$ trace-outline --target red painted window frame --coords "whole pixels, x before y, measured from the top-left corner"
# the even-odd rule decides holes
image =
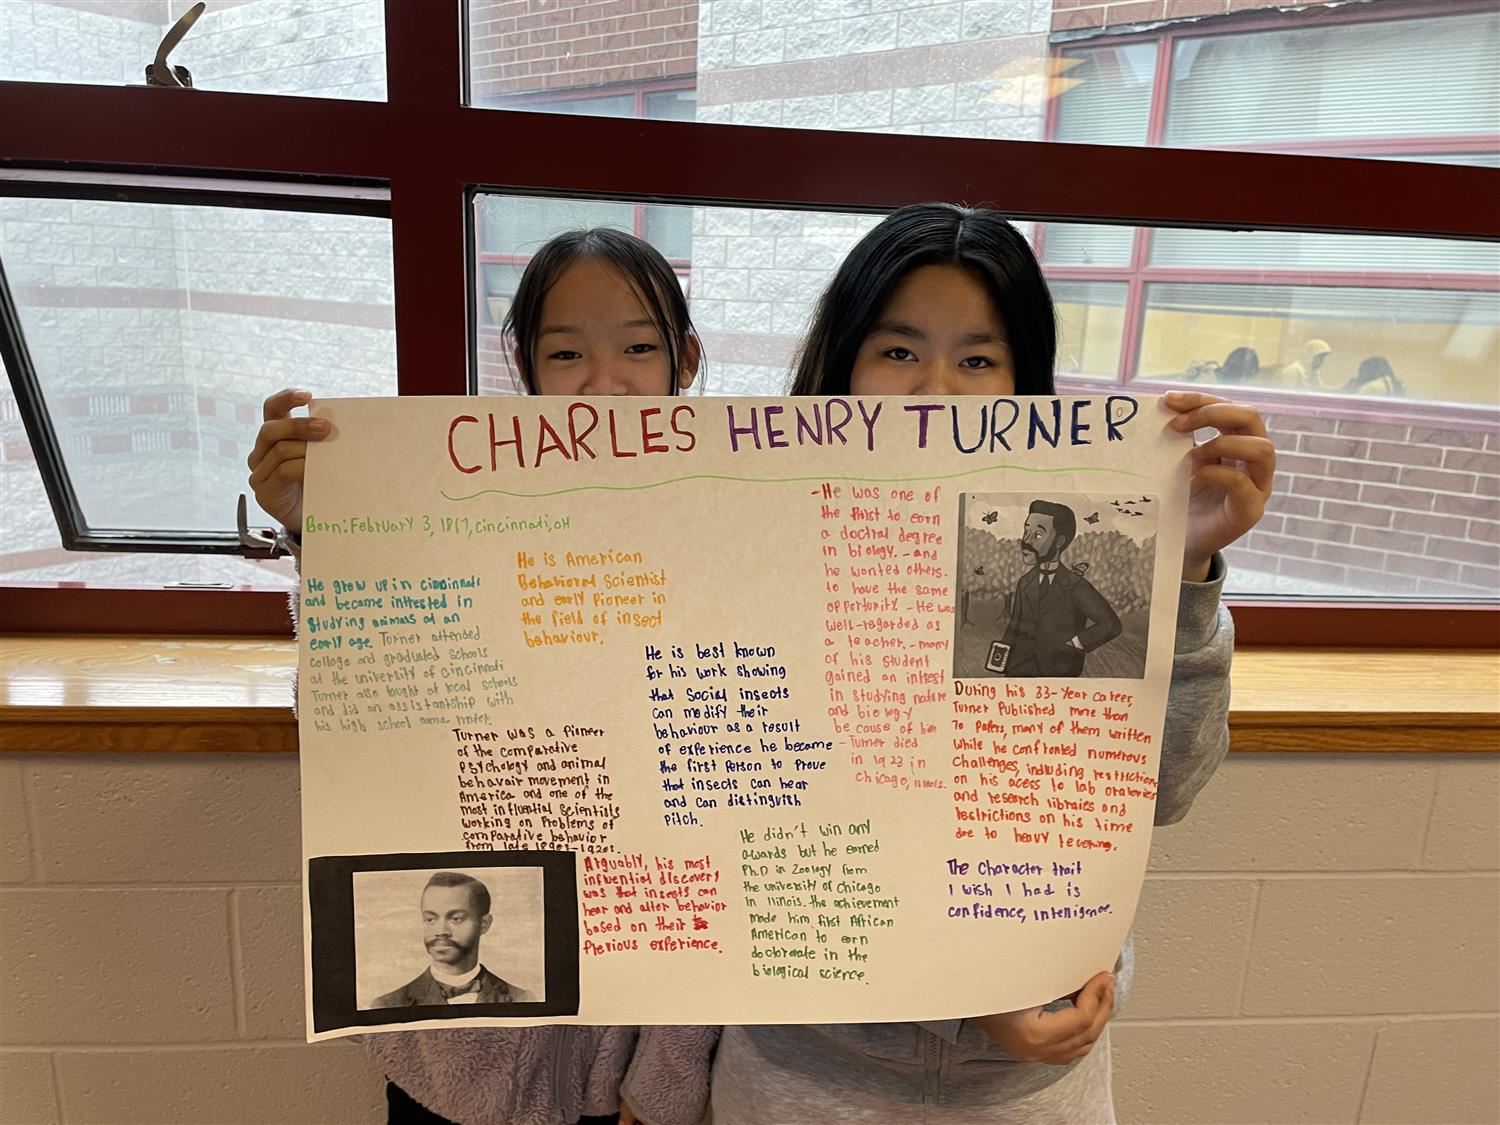
[[[562,88],[489,98],[479,108],[502,110],[527,109],[544,113],[549,105],[562,102],[572,104],[634,94],[633,116],[614,120],[646,120],[646,99],[651,94],[696,90],[696,74],[589,87]],[[474,282],[476,301],[483,295],[483,266],[495,264],[525,267],[531,256],[484,251],[482,214],[477,207],[474,214]],[[493,346],[499,346],[502,334],[498,327],[483,322],[476,303],[475,314],[476,334],[490,340]],[[645,236],[645,204],[637,202],[633,208],[632,233],[638,237]],[[690,259],[673,257],[666,260],[685,282],[691,266]]]
[[[1086,266],[1045,264],[1046,225],[1039,225],[1034,243],[1048,280],[1125,284],[1123,327],[1113,385],[1136,382],[1150,285],[1174,283],[1500,292],[1500,276],[1487,274],[1191,268],[1151,266],[1152,227],[1134,229],[1130,257],[1125,265]],[[1266,32],[1459,16],[1493,10],[1484,0],[1409,0],[1403,5],[1354,5],[1341,9],[1253,11],[1207,21],[1178,21],[1145,30],[1073,34],[1053,44],[1051,73],[1066,73],[1057,63],[1074,53],[1125,44],[1154,43],[1157,49],[1144,147],[1163,147],[1167,128],[1173,63],[1179,40],[1241,36]],[[1303,413],[1347,416],[1382,424],[1429,424],[1464,430],[1489,430],[1496,425],[1496,410],[1478,405],[1416,401],[1398,403],[1246,385],[1236,387],[1236,398],[1270,411],[1293,409]],[[1341,138],[1202,147],[1196,151],[1238,151],[1366,158],[1496,151],[1495,138],[1435,135],[1428,137]],[[1043,136],[1050,141],[1057,141],[1059,97],[1047,100]],[[1141,380],[1155,390],[1194,385],[1163,378]],[[1103,382],[1108,377],[1084,377],[1075,381]]]
[[[1491,202],[1500,192],[1500,171],[1484,168],[1246,152],[920,137],[508,112],[464,107],[463,12],[458,0],[385,0],[388,102],[376,103],[194,91],[0,82],[0,163],[38,169],[84,167],[117,172],[278,179],[297,177],[388,186],[391,194],[399,394],[467,394],[471,335],[468,194],[474,187],[528,194],[870,212],[937,197],[996,205],[1018,220],[1377,232],[1500,240],[1500,221]],[[59,584],[43,588],[0,588],[0,631],[286,634],[285,595],[276,592],[77,589]],[[1258,643],[1491,647],[1500,642],[1500,614],[1490,607],[1298,606],[1284,610],[1252,605],[1236,609],[1242,640]],[[1383,203],[1391,195],[1440,195],[1447,206],[1421,218]],[[1275,186],[1315,174],[1328,190],[1315,198],[1292,198]],[[1379,199],[1365,190],[1373,176],[1386,188]]]

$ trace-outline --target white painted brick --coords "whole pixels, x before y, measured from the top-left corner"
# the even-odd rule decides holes
[[[39,756],[28,759],[34,800],[34,839],[44,862],[41,874],[47,882],[199,882],[298,878],[300,870],[297,763],[294,755],[207,755],[144,757],[137,755]],[[78,831],[78,808],[92,808],[99,831]]]
[[[1030,26],[1031,12],[1029,0],[967,0],[963,5],[963,38],[968,39],[996,38],[1027,34]]]
[[[954,115],[955,87],[951,84],[943,84],[893,90],[892,121],[894,125],[914,125],[951,121]]]
[[[896,47],[899,17],[895,12],[857,16],[840,21],[840,53],[845,56],[891,50]]]
[[[755,235],[747,237],[736,237],[726,239],[726,266],[758,270],[772,267],[778,264],[775,259],[775,241],[762,236]]]
[[[762,25],[767,28],[784,28],[814,21],[816,17],[814,6],[806,0],[762,0]]]
[[[1257,889],[1252,878],[1202,879],[1146,878],[1137,912],[1135,980],[1123,1015],[1135,1019],[1238,1016],[1240,984],[1243,978]]]
[[[1500,761],[1492,755],[1466,755],[1460,760],[1447,760],[1438,766],[1438,782],[1431,820],[1423,850],[1422,867],[1429,870],[1495,870],[1500,867]]]
[[[1500,1119],[1495,1074],[1496,1059],[1500,1057],[1500,1020],[1490,1016],[1394,1023],[1380,1029],[1359,1120],[1374,1125],[1451,1125],[1455,1122],[1482,1122]]]
[[[61,1053],[57,1061],[59,1082],[70,1125],[118,1125],[122,1122],[149,1122],[153,1125],[265,1125],[270,1122],[317,1122],[321,1125],[357,1125],[385,1120],[384,1080],[358,1047],[347,1041],[309,1045],[251,1045],[166,1051],[108,1050]]]
[[[223,1040],[236,1036],[228,937],[228,891],[195,889],[11,887],[0,893],[0,1043],[25,1044]]]
[[[1434,783],[1429,762],[1385,755],[1320,757],[1285,755],[1230,755],[1182,823],[1155,831],[1151,864],[1157,870],[1214,871],[1244,870],[1289,871],[1415,869],[1427,829],[1428,797]]]
[[[803,339],[810,325],[812,309],[809,303],[798,301],[794,302],[776,301],[774,307],[771,330],[776,334],[787,337],[793,341],[792,350],[795,351],[796,344]]]
[[[727,68],[734,65],[735,36],[731,34],[699,36],[698,45],[698,67],[701,72]],[[702,111],[704,107],[700,106],[698,117],[702,120]]]
[[[763,25],[761,0],[714,0],[711,27],[714,34],[749,32],[759,30]]]
[[[812,0],[812,6],[816,20],[855,18],[871,14],[873,9],[872,0]],[[883,12],[889,9],[889,0],[881,0],[880,8]]]
[[[1245,1014],[1258,1016],[1493,1011],[1500,988],[1500,969],[1494,956],[1500,912],[1500,881],[1487,874],[1441,878],[1348,875],[1274,880],[1263,884],[1246,978]]]
[[[50,1053],[36,1052],[0,1051],[0,1122],[4,1125],[58,1125],[62,1120],[56,1103]]]
[[[754,214],[752,210],[745,208],[722,207],[708,210],[705,231],[708,235],[747,235],[751,233]]]
[[[785,32],[784,58],[789,61],[841,56],[840,27],[836,20],[818,23],[804,24],[788,27]]]
[[[693,275],[692,292],[690,306],[690,312],[695,325],[700,332],[704,332],[721,330],[724,324],[726,300],[718,299],[706,299],[699,294],[698,272],[695,268]],[[712,362],[711,354],[707,357]]]
[[[733,62],[735,66],[755,66],[781,62],[784,57],[784,33],[780,28],[757,32],[737,34],[734,38]]]
[[[721,237],[698,236],[696,229],[703,209],[698,208],[695,215],[695,233],[692,245],[692,262],[695,267],[713,267],[727,265],[727,238]]]
[[[961,38],[963,3],[952,3],[933,7],[906,10],[900,13],[897,46],[903,48],[958,42]]]
[[[782,113],[783,103],[779,100],[770,99],[766,100],[741,102],[734,106],[734,123],[744,125],[777,126],[782,125]]]
[[[747,295],[750,276],[749,270],[726,268],[709,268],[699,271],[694,271],[695,294],[706,299],[723,299],[730,300],[743,299]]]
[[[1355,1121],[1374,1036],[1372,1025],[1341,1023],[1245,1025],[1236,1024],[1140,1026],[1124,1021],[1111,1026],[1116,1106],[1119,1121],[1169,1125],[1259,1125],[1266,1123],[1319,1125]]]
[[[752,333],[765,333],[770,331],[773,315],[773,303],[768,301],[728,301],[726,305],[726,312],[723,327],[725,331]]]
[[[775,264],[778,268],[824,270],[830,278],[854,244],[851,240],[839,235],[806,235],[799,237],[782,237],[775,240]]]
[[[752,216],[751,232],[759,236],[793,236],[802,232],[805,213],[794,211],[758,209],[746,212]]]
[[[1023,95],[1023,82],[1019,79],[1002,79],[965,82],[956,84],[954,91],[953,118],[960,121],[983,120],[999,117],[1014,116],[1019,113]]]
[[[794,128],[825,129],[834,127],[837,110],[837,98],[833,95],[820,95],[785,99],[782,122],[785,127]]]
[[[302,931],[302,894],[299,886],[241,888],[236,891],[234,904],[243,995],[245,1036],[254,1039],[277,1038],[301,1039],[305,1033]]]
[[[32,879],[32,860],[28,812],[24,801],[22,760],[8,756],[0,759],[0,883],[26,883]],[[21,498],[10,491],[7,479],[7,507],[18,502]]]
[[[872,129],[891,124],[892,104],[892,93],[888,89],[838,95],[835,120],[839,129]]]

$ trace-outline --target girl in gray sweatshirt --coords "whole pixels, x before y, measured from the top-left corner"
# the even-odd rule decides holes
[[[1129,988],[1134,952],[1128,939],[1112,972],[1081,983],[1081,993],[1029,1011],[929,1022],[709,1028],[643,1029],[623,1094],[632,1112],[649,1125],[695,1125],[711,1095],[713,1125],[1027,1123],[1113,1123],[1106,1022]],[[1052,395],[1056,341],[1054,309],[1037,261],[1021,234],[995,212],[924,203],[894,211],[851,251],[818,304],[795,374],[793,395]],[[1271,490],[1275,454],[1258,413],[1208,394],[1166,395],[1178,431],[1217,430],[1216,436],[1195,448],[1174,657],[1161,752],[1155,824],[1179,821],[1225,756],[1233,628],[1219,600],[1225,573],[1220,551],[1258,523]],[[913,972],[943,972],[940,951]]]

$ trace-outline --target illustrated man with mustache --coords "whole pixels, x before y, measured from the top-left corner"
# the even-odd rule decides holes
[[[533,1001],[535,997],[491,972],[479,962],[479,942],[492,924],[490,892],[482,882],[464,873],[437,872],[429,879],[421,898],[425,945],[432,963],[422,974],[403,987],[376,999],[374,1008],[443,1005],[511,1003]]]
[[[1076,516],[1070,507],[1038,499],[1030,505],[1021,540],[1022,561],[1030,567],[1019,580],[1011,602],[1011,614],[1002,642],[1011,648],[1004,669],[1007,676],[1042,677],[1077,677],[1083,673],[1085,655],[1119,635],[1123,625],[1107,601],[1082,575],[1061,565],[1061,554],[1076,536]]]

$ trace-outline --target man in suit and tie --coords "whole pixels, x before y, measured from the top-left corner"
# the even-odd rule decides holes
[[[1011,648],[1004,668],[1007,676],[1044,677],[1077,677],[1083,673],[1085,655],[1122,633],[1122,624],[1110,605],[1084,577],[1062,565],[1060,556],[1076,536],[1076,519],[1071,507],[1038,499],[1031,504],[1023,529],[1021,548],[1024,563],[1030,567],[1019,580],[1012,599],[1010,617],[1002,642]]]
[[[376,999],[373,1008],[530,1002],[537,999],[528,992],[511,984],[490,971],[479,960],[479,940],[491,928],[491,897],[487,886],[467,874],[437,871],[428,881],[421,898],[425,945],[432,964],[409,984]]]

